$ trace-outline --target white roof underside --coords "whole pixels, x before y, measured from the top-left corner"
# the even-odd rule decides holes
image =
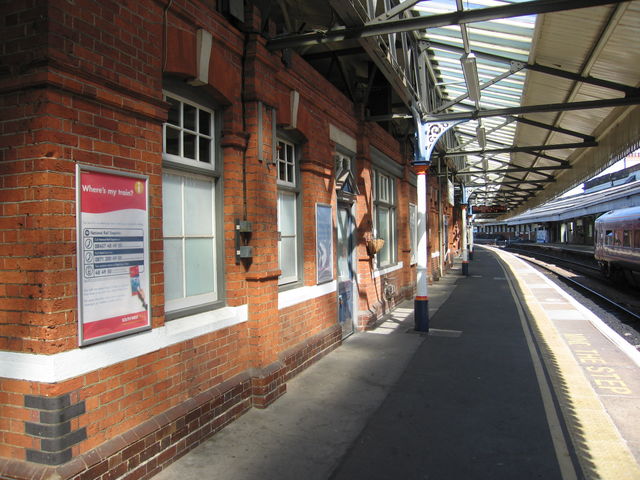
[[[479,51],[554,68],[636,87],[640,86],[640,1],[629,2],[542,15],[503,19],[467,25],[470,52]],[[571,169],[534,172],[482,173],[483,169],[494,170],[515,166],[530,168],[558,166],[559,162],[528,153],[503,153],[487,155],[467,155],[467,165],[473,167],[474,174],[466,177],[466,183],[475,185],[469,189],[476,194],[475,205],[494,203],[515,198],[507,192],[514,189],[521,195],[536,193],[514,209],[512,203],[508,216],[520,213],[550,200],[593,176],[636,146],[640,137],[640,106],[529,114],[525,118],[594,137],[599,144],[595,147],[540,151],[545,155],[570,162]],[[529,70],[522,70],[482,90],[479,108],[486,109],[610,99],[624,96],[623,92],[583,83]],[[581,138],[513,121],[505,117],[492,117],[481,121],[487,133],[487,150],[508,146],[553,145],[582,142]],[[430,49],[432,64],[439,79],[441,92],[450,100],[466,92],[459,54],[435,46]],[[460,25],[425,30],[424,39],[461,47],[463,43]],[[413,9],[422,16],[457,11],[456,0],[433,0],[418,3]],[[478,56],[477,62],[480,85],[509,70],[509,64],[488,61]],[[459,141],[465,150],[481,150],[475,135],[478,121],[473,120],[456,127]],[[521,0],[464,0],[463,7],[467,10],[519,3]],[[449,112],[473,110],[475,104],[468,99],[451,108]],[[523,181],[506,187],[501,182]]]

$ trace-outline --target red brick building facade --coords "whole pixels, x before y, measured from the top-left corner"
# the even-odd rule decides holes
[[[416,191],[411,149],[376,124],[364,122],[362,111],[300,57],[267,52],[258,10],[247,5],[244,25],[234,25],[209,2],[182,0],[109,1],[23,0],[3,3],[1,15],[0,96],[0,474],[8,478],[147,478],[252,407],[264,408],[286,392],[288,378],[340,345],[344,336],[372,325],[399,302],[413,298],[415,283],[413,220]],[[149,286],[146,293],[150,328],[82,345],[79,305],[78,184],[79,167],[144,178],[147,188]],[[429,186],[430,232],[431,270],[440,269],[440,213],[451,218],[446,226],[453,232],[452,206],[439,213],[440,180],[432,175]],[[332,223],[328,270],[320,267],[316,215],[318,205],[330,208]],[[373,237],[385,238],[385,245],[373,256],[367,245]],[[250,232],[239,233],[238,222],[248,222]]]

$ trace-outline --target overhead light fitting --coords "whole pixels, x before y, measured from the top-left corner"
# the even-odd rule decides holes
[[[469,99],[477,103],[480,99],[479,79],[477,71],[476,58],[473,53],[465,53],[460,59],[467,88]]]
[[[485,128],[483,125],[479,124],[476,128],[476,136],[480,149],[485,149],[486,147],[486,133]]]

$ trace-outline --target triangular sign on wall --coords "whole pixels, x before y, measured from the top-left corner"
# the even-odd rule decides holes
[[[336,189],[339,196],[341,195],[345,197],[353,197],[359,195],[359,191],[355,179],[351,170],[347,169],[342,169],[338,174],[336,178]]]

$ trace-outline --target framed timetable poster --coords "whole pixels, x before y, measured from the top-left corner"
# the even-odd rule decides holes
[[[149,301],[150,282],[149,267],[149,236],[148,177],[95,167],[78,165],[76,170],[77,222],[77,256],[79,345],[86,345],[151,328]]]

